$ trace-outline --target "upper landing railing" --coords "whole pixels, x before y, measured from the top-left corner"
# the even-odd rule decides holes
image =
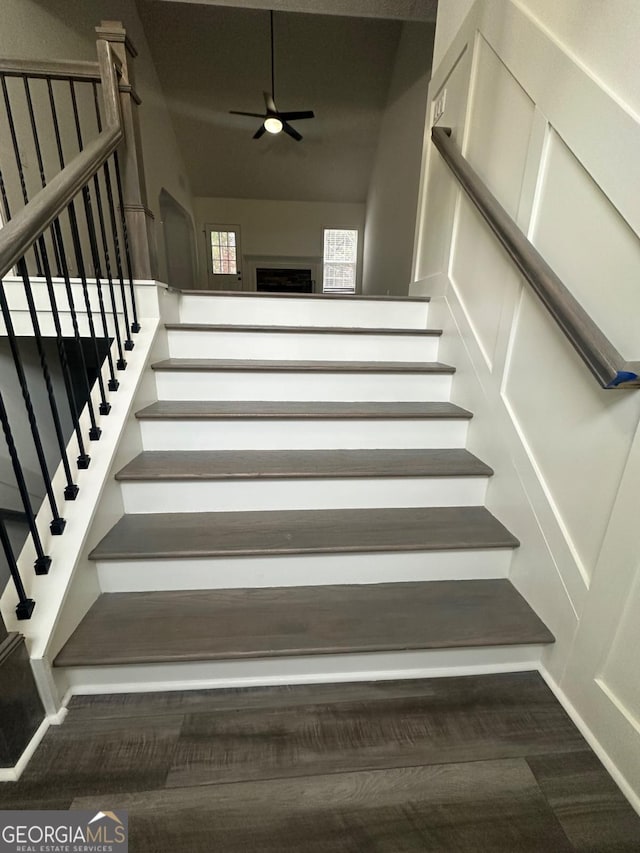
[[[450,128],[432,127],[432,141],[468,196],[520,271],[546,307],[602,388],[607,389],[640,388],[640,362],[627,362],[613,344],[591,318],[493,195],[453,142]]]
[[[103,418],[110,414],[109,396],[119,389],[118,372],[126,369],[125,353],[135,347],[132,337],[139,329],[133,281],[155,277],[149,214],[147,209],[136,110],[140,101],[135,91],[132,61],[136,54],[120,22],[103,22],[97,29],[97,62],[48,62],[24,60],[0,60],[0,275],[0,314],[26,413],[23,425],[16,422],[17,403],[7,398],[7,376],[0,392],[0,422],[35,552],[35,574],[48,574],[51,563],[40,518],[38,524],[25,478],[24,452],[37,459],[51,516],[49,528],[51,535],[62,535],[65,528],[62,503],[78,497],[77,470],[89,467],[88,443],[100,440]],[[29,619],[36,603],[26,592],[5,524],[6,517],[0,514],[0,540],[18,595],[17,618]],[[35,343],[42,379],[27,368],[23,321],[18,335],[11,305],[17,300],[28,307],[30,347]],[[63,494],[54,487],[42,436],[54,435],[64,474]],[[45,318],[55,340],[56,354],[52,360],[43,332]],[[33,381],[46,389],[47,409],[33,403],[39,395]],[[56,394],[54,376],[61,376],[64,391]],[[64,423],[72,430],[72,441],[65,432]],[[107,362],[103,377],[102,364],[105,350]],[[71,364],[78,365],[79,375],[73,374]]]

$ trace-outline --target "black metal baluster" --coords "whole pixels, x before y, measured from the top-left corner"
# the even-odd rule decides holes
[[[107,160],[104,167],[105,171],[105,179],[109,209],[109,215],[114,243],[116,267],[117,274],[120,285],[121,295],[123,307],[123,315],[125,326],[125,350],[127,346],[129,335],[128,317],[124,285],[124,275],[118,230],[109,165]],[[125,369],[127,363],[123,355],[122,350],[120,350],[120,358],[118,364],[118,369]],[[115,311],[115,292],[113,296]],[[131,349],[132,345],[127,348]]]
[[[65,521],[60,515],[51,484],[51,480],[29,392],[7,300],[3,284],[0,283],[0,304],[15,365],[30,424],[31,430],[53,517],[50,527],[53,534],[58,535],[64,531]],[[11,138],[21,183],[24,201],[28,204],[28,197],[15,127],[4,76],[1,79]],[[37,339],[37,345],[54,420],[59,427],[59,420],[45,354],[41,339]],[[30,284],[27,274],[23,279],[31,313],[33,302],[30,291]],[[43,262],[48,266],[46,247],[42,239],[39,245]],[[61,446],[62,457],[66,460],[66,448],[63,440]],[[37,326],[37,315],[33,306],[32,320],[35,313],[34,333]],[[26,262],[23,257],[20,262],[26,273]],[[3,202],[7,206],[6,191],[4,191]],[[72,480],[69,476],[69,485],[73,487]],[[2,184],[4,190],[4,180]]]
[[[78,446],[78,456],[76,461],[79,469],[88,469],[91,458],[86,449],[80,425],[80,413],[73,383],[66,345],[62,330],[54,287],[50,286],[49,294],[56,335],[56,340],[70,412]],[[74,306],[70,279],[60,223],[57,217],[53,224],[54,244],[57,245],[62,267],[62,272],[71,312],[75,343],[81,355],[81,372],[85,379],[87,392],[87,403],[92,429],[98,429],[95,420],[95,415],[90,395],[90,385]]]
[[[134,343],[130,337],[130,328],[125,287],[125,278],[119,239],[117,223],[115,219],[115,213],[111,188],[111,183],[109,177],[108,192],[111,205],[112,225],[116,249],[116,258],[125,326],[126,334],[124,345],[125,350],[130,351],[134,348]],[[128,245],[126,239],[126,231],[123,230],[123,240],[125,248],[125,260],[130,271],[131,268]],[[126,225],[122,203],[122,196],[120,195],[121,224],[124,229]],[[116,161],[116,156],[114,152],[114,168],[117,179],[118,173],[115,167]],[[116,186],[119,187],[119,181]],[[108,168],[108,164],[104,165]]]
[[[54,225],[52,225],[50,229],[57,271],[57,278],[63,278],[63,267],[62,260],[58,243],[55,237]],[[43,180],[43,188],[46,184],[46,181]],[[58,221],[56,217],[56,222]]]
[[[74,202],[72,201],[67,208],[79,277],[81,282],[90,335],[96,359],[97,373],[97,378],[101,402],[99,408],[100,414],[109,414],[110,406],[106,399],[105,389],[100,366],[100,359],[86,274],[85,270],[82,246]],[[54,110],[54,125],[61,168],[64,168],[64,160],[57,119],[57,114]],[[92,416],[92,426],[89,434],[90,440],[98,440],[101,435],[101,429],[96,425],[95,416]],[[81,346],[80,352],[87,379],[88,402],[91,403],[91,390],[84,352]],[[72,310],[72,319],[76,336],[80,338],[77,321]],[[70,282],[67,282],[68,286],[67,291],[71,307],[72,293]],[[92,406],[89,413],[93,412]]]
[[[132,307],[133,321],[130,328],[132,333],[139,333],[141,327],[138,321],[133,280],[133,274],[125,212],[123,191],[117,150],[114,154],[114,165],[120,210],[124,244]],[[125,343],[125,349],[133,349],[133,341],[130,340]],[[123,300],[124,298],[124,284],[122,281],[123,291]],[[126,321],[128,327],[128,318]]]
[[[25,74],[22,77],[24,87],[27,106],[39,170],[41,179],[42,187],[46,187],[46,180],[44,170],[39,138],[35,122],[35,118],[29,80],[29,76]],[[58,277],[62,277],[62,267],[59,249],[51,228],[51,236]],[[47,271],[48,261],[41,252],[41,265],[46,279],[47,277]],[[44,235],[41,236],[40,241],[44,241]]]
[[[17,170],[24,204],[28,204],[28,195],[25,178],[20,155],[10,99],[6,82],[6,78],[4,74],[0,74],[0,80],[10,132],[12,138]],[[43,276],[42,266],[38,246],[34,244],[33,248],[36,264],[36,270],[39,277]]]
[[[104,338],[109,342],[109,334],[101,283],[102,273],[89,185],[85,185],[82,190],[83,199],[95,279]],[[70,85],[77,138],[80,151],[84,148],[74,83],[71,79]],[[116,380],[110,344],[107,349],[107,359],[110,377],[109,382],[109,390],[116,391],[119,384]],[[94,185],[99,196],[99,188],[97,174],[94,178]],[[101,214],[99,197],[97,200],[99,214]],[[104,412],[101,406],[101,414],[108,414],[108,410]]]
[[[72,422],[78,445],[79,455],[77,459],[78,468],[85,469],[89,467],[90,457],[86,452],[79,421],[78,407],[74,391],[70,368],[60,321],[58,306],[51,276],[47,275],[46,281],[56,335],[56,343]],[[62,277],[68,280],[68,271],[59,219],[53,221],[51,232],[58,265]],[[31,126],[36,146],[36,150],[42,186],[46,186],[46,179],[31,96],[27,81],[25,77],[25,86]],[[0,173],[0,190],[3,194],[3,201],[5,208],[9,208],[3,188],[2,177]],[[71,489],[64,495],[72,500]],[[51,88],[51,80],[47,78],[47,83]],[[77,495],[77,485],[74,490]]]
[[[0,391],[0,420],[5,437],[17,484],[27,518],[36,554],[36,560],[34,564],[35,574],[40,575],[47,574],[51,564],[51,558],[45,555],[36,522],[30,498],[19,459],[3,398]]]
[[[66,443],[61,424],[57,405],[44,349],[40,327],[26,264],[23,258],[18,264],[19,272],[22,277],[44,379],[49,399],[57,439],[67,482],[64,494],[66,499],[74,500],[79,490],[73,480],[67,454]],[[63,349],[61,330],[47,251],[42,251],[42,257],[54,324],[56,329],[59,355]],[[42,185],[46,186],[46,180],[28,80],[24,77],[25,92]],[[71,407],[73,418],[75,407],[75,401]],[[69,398],[69,389],[67,385],[67,395]],[[55,254],[60,258],[59,250]],[[54,236],[53,241],[55,247],[56,241]]]
[[[74,500],[78,492],[78,486],[74,483],[68,459],[66,443],[62,428],[41,333],[40,327],[25,258],[22,258],[18,265],[18,269],[23,281],[35,339],[52,416],[54,428],[67,483],[64,493],[66,499]],[[23,80],[42,183],[45,184],[45,180],[39,141],[33,117],[33,107],[27,77],[23,75]],[[9,122],[9,127],[15,156],[21,178],[24,202],[28,203],[28,198],[15,126],[11,115]],[[53,285],[44,235],[38,238],[41,260],[50,298],[53,291]],[[64,520],[58,515],[53,502],[52,505],[56,532],[61,533],[64,528]],[[9,206],[4,183],[0,175],[2,200],[6,213],[10,215]],[[51,500],[53,494],[49,482],[48,491]],[[48,474],[43,468],[43,475],[47,482]],[[51,311],[55,314],[53,303]]]
[[[68,500],[75,500],[80,488],[74,483],[68,458],[65,436],[63,432],[53,386],[44,348],[41,331],[26,264],[23,257],[18,263],[18,270],[23,282],[34,333],[37,348],[53,421],[56,437],[67,484],[64,490],[64,497]],[[49,284],[51,276],[46,257],[42,257],[45,265],[45,275]]]
[[[35,601],[27,597],[18,568],[5,524],[4,520],[0,517],[0,542],[2,545],[11,575],[20,601],[16,607],[16,615],[19,620],[25,620],[30,618],[35,606]]]
[[[70,278],[60,223],[57,219],[54,225],[57,241],[61,255],[64,259],[63,271],[65,286],[78,353],[81,366],[81,373],[85,386],[88,412],[91,424],[89,435],[90,441],[98,441],[101,435],[101,429],[97,426],[91,393],[91,385],[79,328]],[[50,79],[47,79],[49,97],[60,167],[64,168],[64,157],[54,94]],[[74,203],[72,201],[67,209],[73,234],[77,232]],[[88,467],[90,457],[85,454],[86,464],[79,467]],[[78,246],[74,238],[74,249],[77,257]]]
[[[59,414],[43,344],[41,332],[26,263],[23,257],[17,264],[19,273],[22,278],[33,328],[41,366],[49,400],[56,436],[67,481],[64,494],[66,499],[74,500],[78,492],[78,487],[73,483],[73,479],[69,465],[65,439],[62,430]],[[10,214],[9,205],[2,173],[0,170],[0,196],[5,214],[8,218]],[[48,288],[53,289],[51,278],[45,255],[43,257]],[[54,312],[54,316],[57,321],[57,312]]]
[[[0,281],[0,309],[2,313],[9,343],[24,401],[34,443],[44,482],[45,487],[53,518],[50,527],[52,534],[57,535],[62,533],[66,523],[59,513],[52,487],[51,480],[30,395],[19,349],[3,283]]]
[[[122,345],[113,281],[108,243],[102,206],[98,175],[95,179],[95,185],[99,216],[100,227],[104,251],[106,268],[115,332],[118,354],[117,368],[123,371],[126,367]],[[117,268],[120,267],[119,251],[117,233],[117,228],[114,209],[108,160],[104,165],[105,184],[116,253]],[[93,82],[93,89],[96,118],[98,133],[102,132],[102,125],[98,95],[97,84]]]

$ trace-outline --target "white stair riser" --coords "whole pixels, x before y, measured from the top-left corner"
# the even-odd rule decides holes
[[[507,577],[513,552],[509,549],[487,549],[481,550],[413,552],[301,554],[261,557],[221,557],[166,560],[126,560],[97,562],[99,583],[103,592],[126,592],[207,589],[261,588],[342,584],[363,584],[441,580],[466,580]]]
[[[461,448],[465,446],[469,421],[465,419],[403,420],[311,420],[232,420],[163,420],[140,420],[143,449],[148,450],[316,449],[370,449],[379,448],[396,449]]]
[[[456,676],[538,670],[545,646],[525,645],[413,651],[282,657],[242,660],[116,666],[72,667],[54,670],[61,692],[68,690],[73,694],[88,694],[266,686],[275,685],[349,682]]]
[[[427,328],[428,302],[413,302],[405,300],[348,300],[334,299],[270,297],[229,297],[182,295],[180,306],[180,321],[184,323],[206,323],[248,325],[321,326],[409,329],[422,329]]]
[[[250,660],[214,661],[116,666],[71,667],[54,671],[61,691],[68,690],[73,694],[120,693],[139,693],[155,691],[237,687],[259,687],[282,684],[322,684],[355,681],[385,681],[409,678],[433,678],[466,675],[480,675],[495,672],[526,672],[539,669],[545,646],[492,646],[483,648],[436,649],[400,652],[377,652],[337,655],[298,655],[291,657],[257,658]]]
[[[158,398],[162,400],[297,401],[387,401],[391,402],[448,401],[451,385],[451,374],[405,374],[296,372],[242,371],[181,371],[163,370],[155,372]]]
[[[482,477],[432,478],[371,478],[358,479],[308,479],[270,480],[121,482],[125,513],[206,512],[314,509],[353,508],[455,506],[483,505],[488,480]]]
[[[325,334],[301,333],[204,331],[186,330],[169,330],[168,335],[170,356],[176,358],[251,359],[296,360],[335,360],[358,361],[376,360],[381,361],[414,361],[421,362],[437,360],[439,338],[435,336],[410,336],[347,334]]]

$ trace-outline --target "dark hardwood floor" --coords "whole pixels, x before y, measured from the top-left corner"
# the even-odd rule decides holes
[[[128,808],[132,852],[145,853],[215,852],[226,853],[408,853],[426,851],[469,853],[572,853],[637,853],[640,849],[640,820],[536,672],[411,681],[84,697],[73,697],[65,724],[51,728],[19,782],[0,785],[0,808]]]

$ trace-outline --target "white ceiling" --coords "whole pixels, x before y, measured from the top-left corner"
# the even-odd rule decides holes
[[[365,201],[378,139],[379,126],[386,103],[402,22],[377,18],[358,18],[279,12],[275,14],[276,73],[276,103],[280,110],[314,109],[317,118],[293,123],[305,138],[298,143],[283,134],[251,139],[261,120],[229,115],[229,109],[263,112],[263,90],[270,90],[269,14],[264,10],[166,0],[138,0],[138,6],[172,118],[194,196],[357,202]],[[414,23],[405,25],[424,28],[426,40],[433,37],[433,24]],[[340,6],[389,4],[367,0],[348,0]],[[398,0],[398,6],[416,5],[416,0]]]
[[[374,17],[411,21],[436,22],[437,0],[160,0],[160,2],[179,2],[206,5],[230,6],[246,8],[273,10],[330,15],[342,15],[354,17]]]

